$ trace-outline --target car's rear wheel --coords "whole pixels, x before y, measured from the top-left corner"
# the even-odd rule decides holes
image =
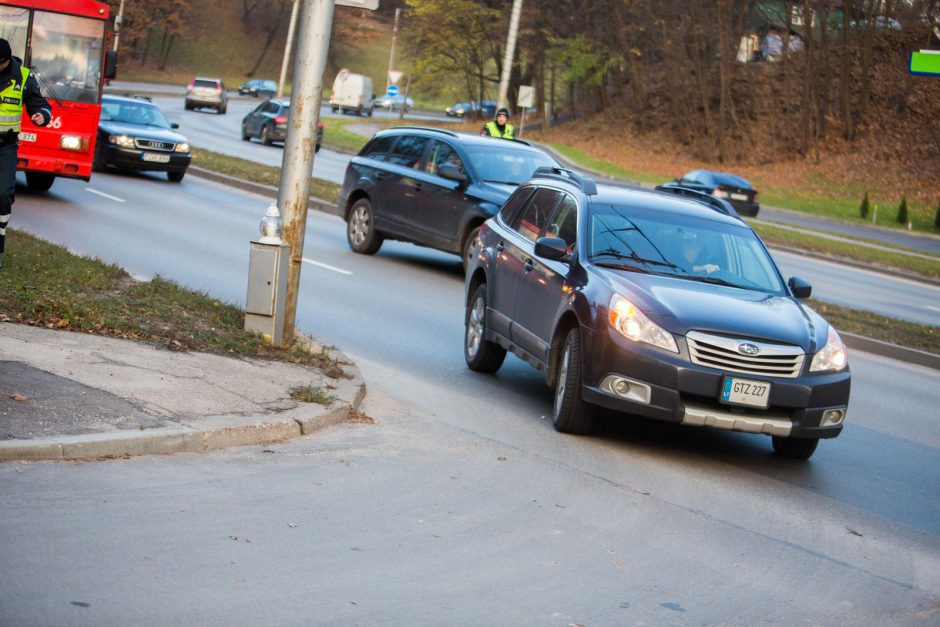
[[[245,123],[243,122],[241,126],[241,137],[243,141],[250,141],[250,137],[247,131],[247,128]]]
[[[227,102],[226,104],[220,105],[217,110],[218,114],[226,114],[227,110]]]
[[[473,247],[478,237],[480,229],[479,227],[474,227],[467,235],[462,246],[462,259],[464,272],[466,271],[470,264],[473,253]]]
[[[352,207],[347,221],[347,240],[351,250],[357,253],[371,255],[378,251],[383,241],[382,235],[375,230],[373,207],[367,198],[359,198]]]
[[[263,126],[261,134],[261,140],[264,145],[268,146],[272,145],[273,141],[269,130],[267,126]]]
[[[182,181],[185,175],[186,171],[184,168],[183,170],[167,171],[167,177],[169,181],[177,183]]]
[[[567,333],[556,380],[553,414],[553,423],[556,431],[579,435],[587,433],[590,429],[593,416],[593,408],[583,400],[581,393],[582,379],[582,351],[580,329],[574,328]]]
[[[55,178],[54,174],[42,172],[26,172],[26,180],[28,189],[35,192],[44,192],[49,190],[54,182]]]
[[[801,439],[772,436],[772,442],[773,448],[777,454],[788,458],[806,460],[812,456],[816,449],[819,441],[818,438]]]
[[[493,373],[500,369],[506,355],[506,350],[497,344],[486,339],[486,312],[487,308],[486,293],[486,284],[484,283],[477,287],[468,305],[465,318],[465,336],[464,349],[466,363],[470,369],[478,372]]]

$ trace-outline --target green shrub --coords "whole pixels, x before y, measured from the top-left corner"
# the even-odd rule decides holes
[[[861,203],[859,207],[859,211],[860,217],[864,220],[868,219],[870,209],[870,205],[869,198],[867,192],[866,192]]]
[[[909,219],[908,214],[908,209],[907,204],[906,197],[902,197],[901,202],[898,208],[897,217],[897,222],[902,225],[906,225]]]

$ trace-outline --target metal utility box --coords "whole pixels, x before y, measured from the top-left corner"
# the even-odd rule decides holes
[[[248,288],[245,311],[245,329],[259,333],[268,341],[275,345],[282,343],[286,297],[288,267],[290,248],[287,244],[268,244],[252,241],[250,245]]]

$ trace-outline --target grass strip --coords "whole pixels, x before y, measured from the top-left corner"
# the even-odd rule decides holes
[[[906,321],[810,299],[808,303],[840,331],[848,332],[874,339],[883,341],[940,355],[940,328]]]
[[[752,224],[750,225],[756,230],[767,245],[796,248],[869,265],[903,272],[918,276],[933,278],[940,278],[940,259],[931,260],[876,248],[872,248],[856,244],[763,224]]]
[[[62,247],[13,229],[8,229],[9,246],[0,275],[0,321],[13,322],[119,338],[145,341],[174,350],[185,350],[277,360],[323,368],[335,367],[337,361],[325,351],[312,352],[297,343],[289,350],[269,345],[257,335],[244,330],[244,311],[234,305],[222,302],[205,293],[186,289],[174,282],[158,277],[146,282],[136,281],[118,266],[87,257],[75,256]]]
[[[545,144],[568,160],[583,168],[594,171],[606,176],[631,182],[657,185],[664,182],[661,177],[633,171],[629,171],[607,161],[593,158],[576,148],[566,145],[549,143]]]

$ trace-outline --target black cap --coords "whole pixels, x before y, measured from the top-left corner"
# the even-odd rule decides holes
[[[501,108],[497,110],[496,115],[496,116],[503,115],[510,117],[510,114],[507,108]]]
[[[12,54],[11,46],[7,40],[0,38],[0,62],[6,61],[11,58]]]

